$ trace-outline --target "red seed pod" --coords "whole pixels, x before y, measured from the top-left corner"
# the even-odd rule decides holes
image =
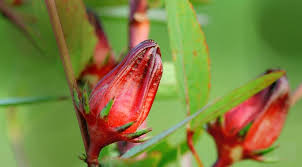
[[[215,141],[218,152],[218,159],[214,167],[222,167],[229,166],[237,161],[245,159],[252,159],[260,161],[263,160],[263,155],[269,150],[273,150],[271,146],[276,140],[280,134],[283,126],[290,106],[289,95],[289,84],[285,75],[274,83],[238,106],[227,112],[223,117],[208,125],[208,131]],[[267,73],[274,71],[270,70]]]
[[[99,82],[93,90],[90,96],[89,105],[90,110],[89,113],[83,113],[87,123],[90,140],[88,155],[88,160],[90,163],[96,162],[101,148],[114,142],[121,141],[140,142],[134,139],[150,131],[150,129],[143,130],[136,132],[136,131],[146,118],[150,110],[158,88],[162,73],[162,68],[161,55],[158,44],[151,40],[146,40],[131,50],[129,54],[125,57],[121,63],[119,64]]]

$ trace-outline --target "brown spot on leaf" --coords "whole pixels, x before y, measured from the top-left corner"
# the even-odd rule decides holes
[[[206,40],[204,38],[204,46],[206,47],[206,51],[208,55],[209,54],[209,50]]]
[[[193,50],[193,54],[194,56],[198,56],[198,54],[196,50]]]

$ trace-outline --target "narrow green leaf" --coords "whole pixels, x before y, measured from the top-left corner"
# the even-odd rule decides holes
[[[116,128],[114,129],[118,132],[123,132],[124,131],[134,124],[134,122],[130,122],[126,124]]]
[[[278,148],[279,148],[279,145],[274,145],[276,146],[272,146],[266,149],[260,150],[254,152],[255,155],[265,155],[272,152]]]
[[[216,101],[211,104],[206,105],[205,107],[192,115],[186,118],[174,126],[167,130],[154,137],[148,141],[140,145],[134,147],[125,153],[121,158],[128,158],[136,155],[161,142],[165,138],[190,121],[194,118],[196,120],[194,125],[193,123],[193,129],[197,131],[203,127],[204,124],[214,119],[220,115],[235,107],[263,89],[270,85],[282,76],[284,75],[284,72],[272,72],[274,73],[267,74],[247,83],[246,85],[242,86]],[[198,137],[198,133],[193,136]]]
[[[146,137],[145,137],[141,139],[136,139],[131,142],[138,143],[142,143],[147,141],[152,137],[148,136]]]
[[[79,95],[76,89],[73,89],[73,97],[76,105],[78,109],[79,107],[80,109],[80,105],[81,101],[79,97]]]
[[[104,107],[100,113],[100,117],[103,118],[107,117],[113,104],[113,101],[115,100],[111,99],[105,107]]]
[[[66,42],[69,50],[74,71],[77,77],[92,57],[94,52],[95,47],[97,40],[93,26],[88,21],[86,13],[86,9],[82,1],[83,0],[68,0],[70,1],[55,0],[59,17],[63,30]]]
[[[83,91],[83,95],[82,99],[83,97],[82,101],[84,108],[86,114],[89,114],[90,113],[89,100],[89,96],[90,92],[88,84],[86,83],[84,86]]]
[[[252,125],[252,123],[249,123],[249,124],[239,131],[239,136],[243,136],[242,137],[246,135]]]
[[[192,113],[196,112],[207,103],[208,98],[209,94],[210,82],[210,76],[209,59],[208,48],[205,40],[205,36],[198,22],[195,11],[193,10],[192,6],[188,0],[166,0],[166,9],[168,21],[168,28],[171,47],[173,59],[175,63],[176,72],[177,76],[178,89],[182,101],[186,106],[187,112]]]
[[[38,96],[36,97],[20,97],[16,98],[2,99],[0,101],[0,107],[4,107],[17,106],[22,105],[33,104],[45,102],[59,101],[68,99],[70,97],[66,96]]]
[[[139,137],[152,131],[152,130],[153,129],[150,128],[146,129],[140,130],[134,133],[126,134],[126,137],[130,138],[128,139],[133,139]]]

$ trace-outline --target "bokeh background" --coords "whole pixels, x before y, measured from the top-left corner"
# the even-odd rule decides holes
[[[286,70],[293,91],[301,81],[302,49],[301,45],[302,41],[302,1],[294,0],[230,0],[226,1],[218,0],[212,0],[206,5],[195,5],[194,7],[199,15],[205,16],[205,23],[202,27],[205,32],[210,51],[212,84],[211,91],[211,99],[221,96],[235,88],[254,78],[269,68],[281,68]],[[0,166],[11,167],[17,166],[8,137],[18,134],[20,139],[24,141],[25,151],[30,167],[59,167],[68,166],[79,167],[84,165],[77,157],[83,153],[83,148],[79,130],[71,102],[67,101],[38,104],[10,109],[0,108]],[[30,8],[20,8],[23,12],[28,13],[25,18],[30,20],[33,16],[38,17],[38,43],[44,50],[43,54],[37,51],[23,35],[2,16],[0,16],[0,99],[11,97],[46,95],[68,95],[68,89],[51,28],[43,1],[34,0]],[[148,119],[149,126],[154,129],[151,135],[155,135],[179,122],[186,116],[178,100],[175,85],[175,74],[172,62],[166,22],[154,19],[151,23],[150,38],[158,42],[161,48],[164,65],[164,71],[162,83]],[[284,166],[299,167],[302,162],[302,135],[301,131],[302,125],[302,102],[298,102],[290,111],[282,134],[276,144],[281,146],[270,156],[280,158],[280,163],[261,163],[246,161],[238,163],[234,167],[261,166],[284,167]],[[113,47],[117,55],[125,51],[127,47],[127,22],[126,15],[122,17],[104,15],[100,6],[97,10]],[[196,145],[198,152],[206,166],[210,166],[215,160],[216,155],[215,146],[211,138],[206,133]],[[13,127],[8,126],[8,120],[11,110],[15,111],[20,127],[19,132]],[[169,138],[172,143],[184,137],[184,131],[180,131]],[[169,164],[170,167],[176,164]]]

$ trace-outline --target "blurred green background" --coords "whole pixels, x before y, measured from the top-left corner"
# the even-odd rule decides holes
[[[302,52],[302,21],[302,1],[294,0],[235,0],[223,1],[213,0],[208,5],[202,6],[194,5],[197,13],[207,16],[208,23],[202,26],[206,36],[210,51],[212,84],[211,93],[211,99],[222,95],[263,73],[267,68],[281,68],[286,70],[293,91],[302,80],[301,74]],[[36,29],[38,36],[37,41],[44,50],[43,54],[37,51],[19,31],[7,21],[4,17],[0,16],[0,100],[8,97],[46,95],[68,95],[68,89],[57,51],[56,45],[43,1],[31,4],[30,8],[20,9],[28,13],[27,17],[37,16]],[[30,166],[37,167],[59,167],[68,166],[79,167],[85,164],[77,159],[83,152],[83,148],[79,130],[71,102],[69,100],[64,102],[56,102],[39,104],[15,108],[24,138],[25,152]],[[149,126],[153,128],[153,136],[177,123],[184,118],[185,114],[178,100],[175,85],[175,76],[170,53],[167,28],[166,22],[154,21],[151,25],[150,38],[158,42],[161,48],[164,64],[164,73],[160,89],[148,118]],[[248,161],[241,162],[235,165],[239,167],[249,166],[300,167],[302,162],[302,149],[301,118],[302,102],[298,102],[289,113],[286,125],[281,136],[277,142],[280,146],[271,156],[280,158],[280,163],[266,164]],[[101,16],[102,21],[111,43],[116,53],[124,52],[127,47],[127,21],[124,17],[120,18],[107,16]],[[13,167],[17,166],[8,138],[9,131],[7,127],[8,109],[0,108],[0,166]],[[211,165],[215,160],[216,155],[214,143],[209,136],[205,135],[196,145],[199,154],[204,162],[206,167]],[[168,139],[172,141],[183,138],[185,132],[181,130]]]

